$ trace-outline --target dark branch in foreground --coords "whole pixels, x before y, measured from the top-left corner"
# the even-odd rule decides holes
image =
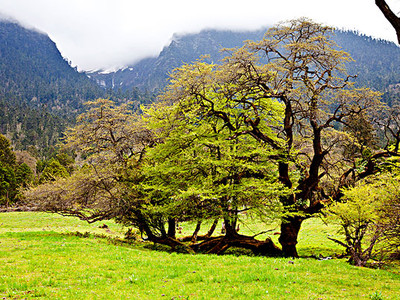
[[[388,5],[385,0],[376,0],[375,2],[378,7],[381,11],[387,20],[388,20],[395,30],[397,35],[398,42],[400,45],[400,18],[396,16],[394,12],[392,11]]]

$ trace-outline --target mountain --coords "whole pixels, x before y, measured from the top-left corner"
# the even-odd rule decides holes
[[[111,73],[93,72],[88,74],[90,78],[94,79],[98,84],[106,88],[120,88],[124,90],[129,90],[136,87],[144,91],[156,92],[161,90],[166,86],[168,75],[173,69],[180,66],[184,63],[189,63],[194,61],[205,55],[210,55],[210,58],[204,60],[209,62],[213,61],[216,62],[224,56],[220,49],[227,48],[232,48],[242,45],[244,40],[260,40],[263,36],[266,30],[236,32],[232,31],[204,30],[197,34],[174,35],[170,44],[163,49],[158,57],[149,57],[123,69]]]
[[[210,59],[205,60],[216,62],[223,57],[222,48],[242,47],[244,40],[261,40],[267,29],[262,29],[255,31],[241,32],[210,30],[204,30],[197,34],[175,35],[172,39],[171,43],[162,50],[158,57],[144,59],[126,68],[113,73],[103,74],[96,72],[89,74],[91,78],[106,88],[117,87],[124,90],[129,90],[135,86],[143,90],[160,91],[166,86],[168,75],[173,69],[183,64],[192,62],[204,55],[210,55]],[[350,54],[355,61],[347,64],[349,74],[357,75],[356,81],[359,86],[368,86],[384,92],[389,86],[400,82],[400,48],[394,43],[376,39],[350,31],[343,31],[337,30],[333,38],[342,49]]]
[[[53,111],[71,110],[79,108],[84,101],[98,97],[103,94],[103,90],[95,84],[84,74],[71,67],[67,60],[62,57],[54,42],[45,34],[25,28],[16,23],[2,21],[0,24],[0,97],[12,101],[18,101],[22,103],[27,103],[33,107],[46,107]]]
[[[77,114],[81,113],[84,108],[83,103],[100,97],[110,98],[120,102],[130,102],[133,109],[137,109],[141,104],[154,100],[155,95],[151,93],[145,93],[133,88],[122,90],[117,88],[111,89],[104,89],[91,79],[83,72],[78,72],[60,53],[55,43],[45,34],[22,26],[16,22],[0,21],[0,132],[10,138],[15,149],[26,149],[30,146],[34,146],[39,150],[44,150],[57,143],[67,125],[72,125]]]
[[[39,149],[44,149],[56,143],[67,125],[72,122],[74,115],[81,110],[83,102],[104,95],[104,91],[84,74],[71,67],[67,60],[62,57],[54,42],[45,34],[25,28],[15,22],[0,21],[0,133],[4,134],[11,140],[15,149],[25,149],[31,145]]]
[[[72,124],[75,116],[83,110],[82,103],[99,97],[106,97],[122,102],[131,102],[133,109],[137,109],[141,103],[147,103],[153,101],[157,93],[166,86],[168,75],[173,69],[183,64],[192,62],[204,55],[210,55],[204,61],[217,62],[225,55],[220,49],[242,46],[244,40],[260,40],[267,29],[240,32],[215,30],[205,30],[196,34],[174,35],[169,45],[164,48],[157,57],[151,57],[140,61],[124,69],[111,73],[93,72],[85,74],[72,67],[68,61],[62,57],[55,43],[45,34],[21,26],[15,22],[0,21],[0,132],[10,138],[15,148],[24,149],[32,145],[39,149],[47,148],[56,143],[66,126]],[[350,74],[357,74],[357,84],[361,86],[365,85],[386,92],[384,99],[389,103],[393,97],[400,98],[400,48],[393,43],[376,39],[348,31],[337,31],[334,40],[356,60],[347,65]]]

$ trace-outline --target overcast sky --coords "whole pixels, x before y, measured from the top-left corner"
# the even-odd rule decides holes
[[[174,33],[196,32],[206,28],[232,29],[237,30],[258,29],[280,21],[305,16],[322,23],[340,28],[356,30],[372,36],[395,41],[396,37],[394,31],[375,5],[375,0],[223,0],[202,0],[198,1],[182,0],[0,0],[0,14],[10,16],[26,25],[47,33],[56,44],[63,55],[81,70],[110,69],[123,66],[148,56],[156,56],[169,41]],[[396,13],[400,11],[400,0],[387,0]]]

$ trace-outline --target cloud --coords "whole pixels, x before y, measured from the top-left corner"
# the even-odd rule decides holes
[[[0,0],[0,12],[47,33],[56,43],[62,54],[80,69],[88,70],[95,69],[110,69],[123,66],[148,56],[155,56],[167,44],[174,33],[197,32],[204,28],[231,29],[235,30],[256,29],[284,20],[305,16],[334,26],[358,30],[371,35],[394,40],[395,36],[387,22],[381,15],[372,0],[342,0],[332,1],[310,0],[282,0],[278,1],[258,0],[239,1],[235,0],[204,0],[195,2],[180,0],[83,0]]]

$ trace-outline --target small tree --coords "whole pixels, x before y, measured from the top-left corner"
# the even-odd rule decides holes
[[[367,262],[371,257],[375,246],[380,243],[381,249],[388,249],[392,252],[398,252],[400,245],[400,232],[399,228],[400,210],[400,200],[399,177],[390,173],[383,173],[376,176],[358,182],[356,186],[346,189],[343,193],[342,202],[334,204],[328,211],[333,215],[333,221],[338,223],[340,227],[340,231],[345,237],[344,241],[330,238],[330,239],[346,248],[347,252],[350,256],[350,261],[357,266],[365,266]]]
[[[11,166],[9,167],[14,167],[16,163],[16,158],[15,154],[12,149],[10,141],[3,135],[0,134],[0,162],[4,165]]]
[[[46,166],[42,172],[39,179],[39,183],[43,183],[49,181],[54,181],[58,178],[64,178],[68,176],[68,172],[62,164],[56,159],[51,159]]]
[[[14,200],[14,198],[17,192],[16,188],[17,188],[14,171],[10,166],[4,165],[0,162],[0,205],[5,205],[8,207]]]
[[[15,173],[16,181],[19,187],[23,188],[27,188],[30,183],[32,182],[33,178],[33,173],[29,166],[25,163],[22,163],[16,167]]]
[[[15,174],[15,169],[17,168],[16,161],[16,156],[12,149],[10,141],[4,136],[0,134],[0,205],[5,205],[7,206],[15,202],[16,198],[18,194],[18,185]]]
[[[364,266],[370,258],[374,247],[382,235],[382,230],[378,223],[379,215],[379,208],[378,201],[380,202],[375,188],[367,184],[361,184],[354,188],[344,191],[343,202],[335,204],[329,211],[335,216],[340,227],[340,233],[344,234],[345,241],[329,238],[344,247],[350,256],[350,261],[357,266]]]

